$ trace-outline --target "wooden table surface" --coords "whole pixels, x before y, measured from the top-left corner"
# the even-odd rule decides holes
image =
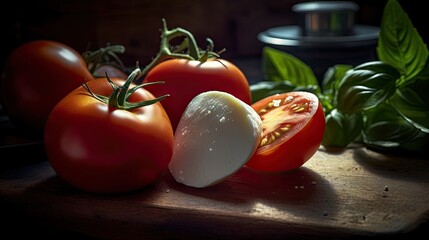
[[[429,233],[429,160],[388,156],[362,148],[357,148],[335,153],[329,153],[321,149],[301,169],[285,174],[270,175],[254,173],[244,168],[226,180],[212,187],[199,189],[177,184],[168,172],[159,182],[135,192],[124,194],[105,195],[85,193],[70,187],[57,176],[41,151],[33,155],[33,161],[20,164],[18,159],[1,155],[1,162],[13,161],[17,164],[2,166],[0,173],[0,202],[1,220],[3,228],[16,234],[34,231],[42,236],[60,234],[68,233],[71,239],[170,239],[284,239],[288,237],[295,239],[343,239],[372,237],[387,239],[427,237]]]

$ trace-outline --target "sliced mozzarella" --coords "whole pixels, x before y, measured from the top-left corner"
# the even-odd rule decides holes
[[[262,134],[262,123],[260,118],[253,108],[229,93],[218,91],[209,91],[200,94],[191,101],[182,116],[175,133],[175,145],[172,158],[169,167],[170,171],[177,182],[193,187],[201,188],[213,185],[228,177],[240,169],[250,158],[257,148],[260,142]]]

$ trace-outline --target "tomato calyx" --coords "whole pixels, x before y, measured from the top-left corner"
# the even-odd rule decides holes
[[[206,38],[206,40],[208,43],[207,48],[202,55],[198,60],[201,62],[205,62],[209,59],[214,58],[219,58],[221,53],[222,53],[227,50],[225,48],[217,52],[214,52],[214,43],[212,39],[208,38]]]
[[[121,54],[125,52],[125,47],[121,45],[113,45],[107,44],[107,46],[99,49],[95,51],[88,50],[82,53],[83,58],[88,67],[88,69],[92,75],[95,75],[95,72],[100,65],[109,65],[118,69],[124,72],[126,72],[125,66],[117,54]]]
[[[166,94],[156,98],[149,100],[142,101],[136,102],[129,102],[128,100],[133,93],[139,89],[149,85],[158,84],[162,84],[162,81],[140,84],[130,88],[132,82],[141,72],[140,68],[136,66],[136,68],[128,77],[125,83],[121,86],[116,85],[109,77],[106,73],[106,78],[113,90],[112,94],[108,97],[93,93],[86,82],[81,85],[87,90],[91,96],[100,101],[107,104],[111,107],[115,109],[130,110],[141,107],[153,104],[160,101],[170,95]]]

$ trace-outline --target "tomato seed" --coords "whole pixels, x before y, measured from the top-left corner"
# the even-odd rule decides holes
[[[291,124],[286,124],[282,126],[283,127],[277,128],[280,130],[284,133],[290,130],[292,126]]]
[[[295,112],[298,113],[305,111],[309,110],[308,109],[308,103],[303,103],[301,104],[292,104],[290,109]]]
[[[266,136],[261,140],[260,145],[261,146],[263,146],[267,144],[268,140]]]
[[[293,96],[289,96],[285,98],[284,102],[287,103],[291,102],[292,101],[294,97]]]

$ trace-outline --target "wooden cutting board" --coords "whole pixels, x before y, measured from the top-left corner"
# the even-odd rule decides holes
[[[383,155],[363,148],[357,148],[335,153],[329,153],[321,149],[303,167],[290,173],[270,175],[254,173],[244,168],[226,180],[212,187],[201,189],[187,187],[176,182],[168,173],[158,182],[142,190],[126,194],[106,195],[84,193],[69,186],[58,177],[45,159],[19,166],[9,167],[0,172],[0,199],[2,218],[13,216],[18,223],[24,219],[31,224],[46,226],[61,231],[78,233],[84,236],[108,239],[177,239],[181,238],[208,239],[285,239],[285,237],[298,238],[331,239],[348,239],[352,237],[385,237],[404,238],[428,235],[429,203],[429,160],[408,158]]]

